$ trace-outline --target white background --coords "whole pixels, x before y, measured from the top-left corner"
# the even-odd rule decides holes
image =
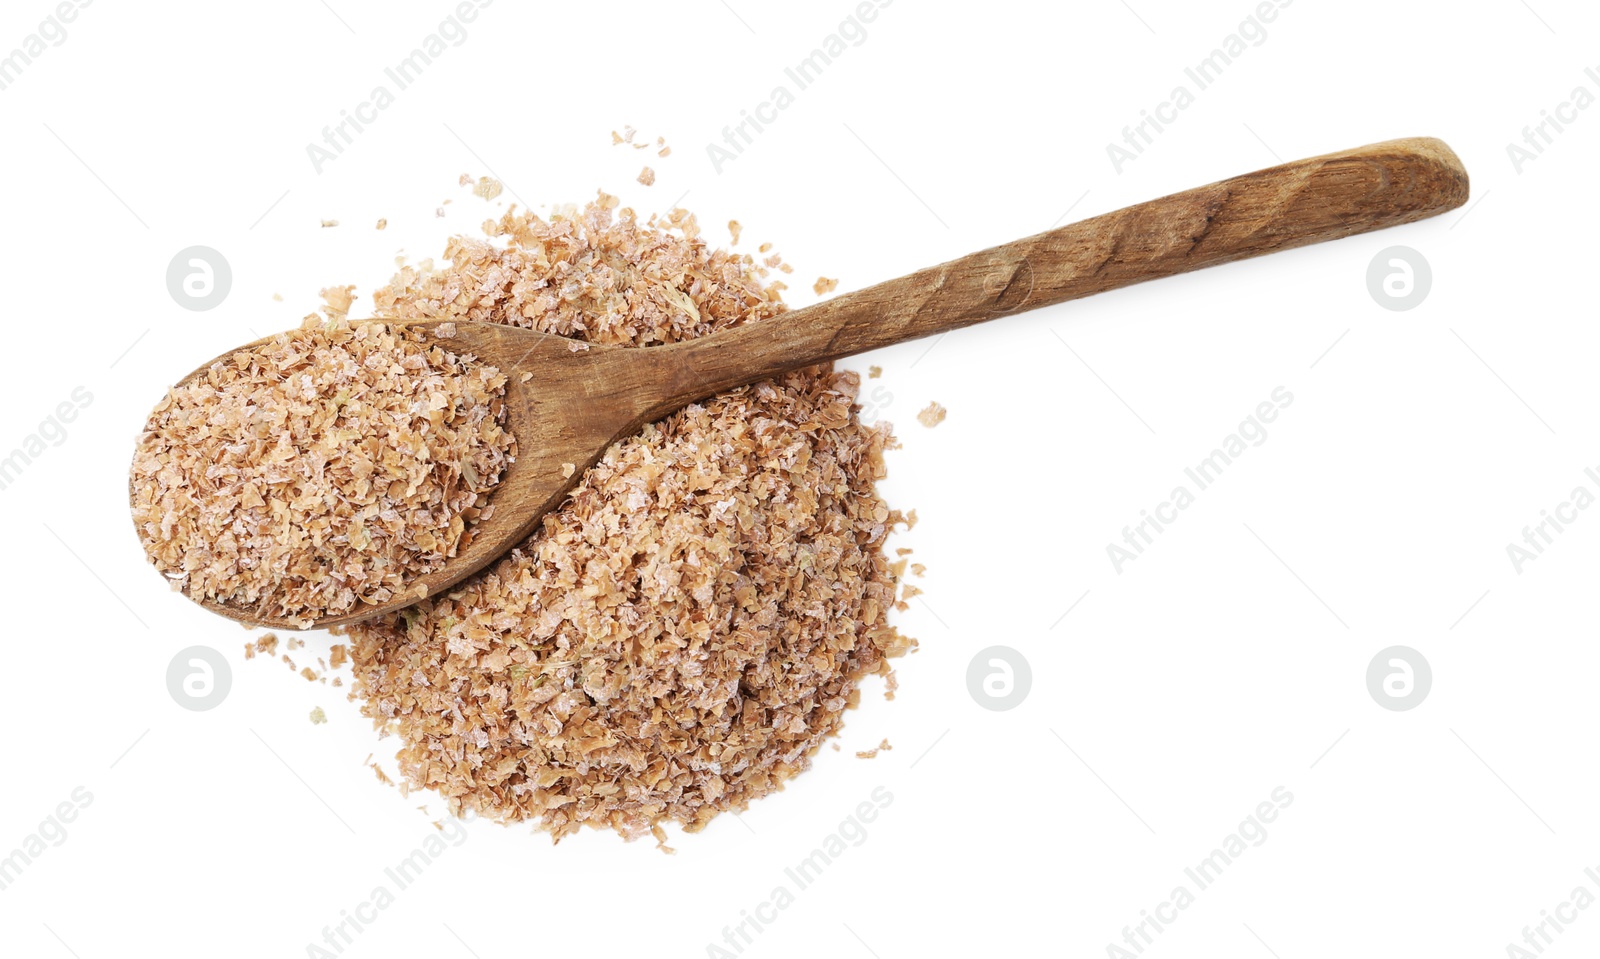
[[[1103,955],[1280,785],[1294,795],[1267,833],[1144,950],[1147,956],[1502,955],[1597,866],[1594,582],[1600,511],[1589,510],[1519,575],[1505,549],[1597,467],[1593,231],[1599,109],[1590,108],[1519,174],[1505,149],[1600,67],[1599,12],[1574,0],[1296,3],[1121,174],[1105,152],[1252,11],[1251,1],[896,2],[720,176],[705,152],[854,9],[854,3],[496,3],[320,175],[305,152],[454,9],[449,2],[97,3],[1,94],[7,343],[0,452],[18,446],[80,385],[94,401],[0,497],[8,591],[0,855],[19,844],[79,786],[93,801],[0,896],[7,955],[300,956],[430,834],[443,804],[383,787],[361,761],[393,754],[340,692],[239,654],[247,634],[169,593],[144,561],[126,514],[126,467],[139,425],[168,382],[224,349],[296,323],[326,284],[357,283],[364,313],[400,248],[421,259],[497,210],[455,185],[459,173],[497,173],[524,203],[581,202],[602,186],[642,209],[667,209],[679,195],[718,243],[731,216],[796,264],[789,299],[803,306],[818,274],[853,289],[1051,226],[1284,160],[1409,134],[1445,137],[1471,168],[1474,205],[1440,219],[1038,311],[850,361],[884,366],[885,415],[903,436],[885,495],[923,520],[900,539],[930,570],[900,627],[921,641],[890,704],[874,679],[841,742],[787,789],[661,852],[594,832],[563,842],[479,822],[344,951],[346,956],[703,955],[880,785],[894,802],[745,952],[749,956]],[[1295,401],[1209,491],[1119,576],[1105,550],[1280,385]],[[1411,712],[1380,709],[1365,687],[1368,660],[1394,643],[1415,647],[1433,664],[1433,692]],[[195,644],[219,648],[233,665],[232,694],[209,713],[180,709],[165,687],[169,659]],[[169,259],[196,243],[219,249],[233,266],[231,295],[209,313],[180,309],[164,285]],[[1020,708],[991,713],[967,693],[968,661],[996,643],[1026,655],[1034,686]],[[1365,283],[1375,253],[1401,243],[1432,263],[1432,294],[1409,313],[1381,309]],[[0,10],[0,53],[32,33],[53,4],[18,0]],[[1546,951],[1576,957],[1600,947],[1600,908],[1589,908]],[[670,159],[609,144],[625,123],[674,147]],[[932,399],[951,411],[934,431],[913,418]],[[888,737],[895,749],[865,762],[852,755]],[[652,189],[632,182],[645,161],[660,172]]]

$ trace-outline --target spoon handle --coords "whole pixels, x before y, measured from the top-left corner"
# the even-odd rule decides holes
[[[658,367],[659,410],[668,411],[712,394],[799,368],[956,329],[994,318],[1218,264],[1408,223],[1458,208],[1468,199],[1468,175],[1457,155],[1441,140],[1413,137],[1301,160],[1150,201],[1003,245],[755,324],[653,350]]]

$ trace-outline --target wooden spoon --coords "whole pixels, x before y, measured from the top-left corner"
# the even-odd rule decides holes
[[[570,339],[503,325],[459,322],[447,348],[476,356],[508,373],[508,423],[521,451],[492,496],[493,515],[471,527],[471,541],[440,569],[418,580],[412,590],[390,601],[315,621],[316,628],[348,623],[390,612],[447,589],[494,561],[525,540],[612,443],[698,399],[797,369],[1156,278],[1412,222],[1458,208],[1469,198],[1468,174],[1454,152],[1440,140],[1414,137],[1293,162],[1127,208],[978,253],[770,319],[680,343],[641,349],[591,345],[576,350]],[[261,617],[256,611],[214,602],[202,603],[217,613],[254,625],[294,629],[297,623]],[[406,323],[423,330],[443,321]]]

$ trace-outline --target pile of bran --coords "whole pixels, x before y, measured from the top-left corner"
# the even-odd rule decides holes
[[[742,809],[806,768],[824,740],[837,731],[865,676],[889,673],[889,660],[916,646],[886,622],[905,560],[891,564],[883,550],[892,527],[906,520],[875,493],[892,439],[888,425],[863,426],[856,414],[857,376],[822,365],[692,405],[614,445],[535,534],[502,561],[451,591],[382,619],[348,627],[355,699],[379,729],[400,737],[399,766],[407,785],[437,791],[455,813],[537,825],[558,839],[588,825],[636,838],[671,821],[696,831],[722,811]],[[509,323],[588,342],[649,348],[772,317],[784,311],[782,289],[752,257],[711,249],[683,210],[644,222],[603,192],[582,210],[569,207],[545,219],[514,209],[484,226],[491,239],[452,238],[442,263],[405,267],[374,298],[379,316]]]

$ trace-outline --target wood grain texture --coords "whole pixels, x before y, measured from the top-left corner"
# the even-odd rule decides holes
[[[662,348],[674,391],[663,398],[662,411],[720,390],[796,368],[953,330],[994,318],[1223,263],[1413,222],[1461,206],[1468,198],[1468,176],[1459,159],[1442,140],[1419,138],[1392,141],[1285,164],[1158,199],[987,250],[751,326]]]
[[[1440,140],[1417,138],[1391,141],[1266,169],[1137,205],[994,248],[754,324],[671,345],[639,349],[590,345],[575,350],[573,340],[508,326],[458,322],[456,336],[440,344],[458,353],[470,353],[508,373],[507,414],[520,453],[491,497],[492,515],[471,528],[465,545],[442,569],[418,582],[421,590],[353,614],[320,620],[318,627],[348,623],[393,610],[442,591],[484,568],[526,539],[613,442],[696,400],[788,371],[1157,278],[1420,220],[1459,207],[1468,197],[1468,175],[1456,155]],[[207,601],[207,609],[251,624],[293,629],[293,623],[261,620],[249,611]],[[406,324],[427,330],[437,321]]]

